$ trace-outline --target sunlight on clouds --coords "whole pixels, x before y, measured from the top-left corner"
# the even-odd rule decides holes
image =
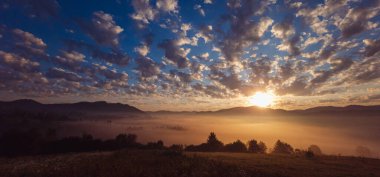
[[[267,107],[273,104],[274,104],[275,96],[273,92],[271,91],[267,92],[256,92],[253,96],[249,97],[249,101],[251,105],[262,107]]]

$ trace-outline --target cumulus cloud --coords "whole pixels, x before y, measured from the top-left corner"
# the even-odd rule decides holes
[[[203,25],[198,29],[200,30],[196,33],[196,37],[201,38],[205,41],[205,43],[209,42],[209,41],[213,40],[214,36],[212,33],[213,27],[210,25]]]
[[[353,63],[354,62],[350,59],[330,59],[329,61],[330,69],[328,70],[316,71],[316,77],[311,80],[312,85],[313,84],[316,84],[323,83],[333,76],[338,74],[343,71],[349,68]]]
[[[361,7],[350,9],[347,14],[339,24],[339,28],[341,31],[342,37],[347,38],[360,33],[366,30],[369,30],[377,27],[379,25],[370,21],[368,21],[376,16],[377,16],[380,10],[380,5],[379,7],[380,2],[376,2],[379,3],[373,7],[370,6],[365,8]]]
[[[179,47],[184,44],[182,40],[165,40],[159,44],[158,47],[164,50],[165,56],[166,58],[172,62],[179,68],[184,68],[188,67],[190,63],[188,58],[187,57],[188,52],[186,49]]]
[[[155,61],[148,57],[141,56],[141,57],[136,58],[135,61],[137,64],[136,70],[138,71],[140,76],[143,78],[147,78],[151,77],[156,76],[161,72],[160,67]]]
[[[365,50],[364,52],[366,57],[369,57],[374,55],[380,51],[380,40],[376,40],[376,41],[368,39],[367,39],[363,41],[365,44],[366,45]]]
[[[27,58],[35,58],[33,57],[45,58],[47,57],[45,53],[46,47],[47,49],[47,44],[40,38],[29,32],[24,31],[20,29],[14,29],[10,30],[11,37],[13,37],[13,41],[5,45],[9,45],[13,47],[12,50],[19,55],[24,57]]]
[[[118,46],[119,42],[119,35],[122,31],[123,33],[123,28],[122,28],[116,24],[114,20],[112,15],[104,12],[102,11],[97,11],[93,13],[92,19],[90,23],[85,22],[81,23],[82,28],[83,28],[88,35],[98,43],[102,45]]]
[[[295,34],[295,31],[292,23],[292,19],[288,18],[281,23],[280,23],[273,25],[271,31],[274,36],[281,39],[286,39]]]
[[[77,67],[81,67],[78,65],[84,61],[85,55],[76,51],[62,51],[60,55],[55,58],[58,63],[64,66],[66,66],[72,69],[76,68]]]
[[[266,30],[274,21],[268,17],[262,17],[258,23],[251,22],[249,19],[250,16],[245,16],[243,14],[239,14],[236,16],[242,16],[242,18],[238,18],[236,22],[231,24],[231,30],[223,40],[219,44],[222,51],[226,59],[230,61],[237,61],[243,53],[243,49],[253,44],[258,42]],[[255,13],[255,10],[249,13],[251,15]],[[246,8],[249,8],[249,3]]]
[[[150,49],[148,48],[150,47],[145,44],[142,45],[137,47],[136,46],[135,50],[138,54],[142,56],[146,56],[149,52]]]
[[[372,81],[376,79],[380,78],[380,64],[379,55],[375,55],[373,56],[364,58],[363,60],[355,63],[351,69],[347,72],[345,76],[346,76],[345,80],[348,81],[355,83],[363,83]]]
[[[166,12],[170,12],[177,13],[178,11],[178,1],[176,0],[157,0],[156,3],[157,8],[162,11]]]
[[[71,40],[67,40],[66,39],[65,44],[69,50],[76,50],[80,49],[89,52],[92,57],[98,59],[114,64],[121,65],[119,66],[124,66],[128,65],[131,59],[130,59],[129,55],[128,55],[120,49],[118,48],[113,48],[110,50],[103,50],[97,46],[86,43],[79,41]]]
[[[23,72],[26,73],[39,71],[39,67],[41,65],[37,62],[31,61],[28,59],[24,58],[12,53],[8,53],[0,50],[0,64],[11,68],[15,71],[19,72]]]
[[[131,18],[137,21],[138,27],[141,28],[145,27],[145,26],[155,19],[158,14],[158,11],[150,5],[150,1],[148,0],[133,0],[132,2],[132,6],[136,12],[131,15]]]

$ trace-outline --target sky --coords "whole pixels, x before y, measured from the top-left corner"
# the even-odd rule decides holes
[[[341,106],[354,104],[369,105],[380,104],[380,0],[327,0],[323,1],[281,0],[147,0],[79,0],[0,0],[0,100],[10,100],[29,98],[45,103],[54,103],[103,100],[130,104],[144,110],[212,110],[240,106],[249,106],[251,96],[258,92],[274,94],[274,100],[269,107],[287,109],[301,109],[317,106]]]

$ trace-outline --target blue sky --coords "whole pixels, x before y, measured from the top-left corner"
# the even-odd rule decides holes
[[[159,0],[155,1],[143,0],[90,1],[58,0],[35,1],[29,0],[1,0],[0,5],[0,97],[4,100],[11,100],[21,98],[30,98],[45,102],[69,102],[102,100],[127,103],[135,105],[146,110],[157,110],[161,109],[182,110],[216,109],[234,106],[249,106],[249,97],[257,92],[270,92],[277,96],[271,107],[292,109],[321,105],[378,104],[380,100],[379,80],[380,74],[379,1],[356,0],[326,1],[271,0],[263,1],[237,0],[218,1],[214,0],[185,1],[171,0]]]

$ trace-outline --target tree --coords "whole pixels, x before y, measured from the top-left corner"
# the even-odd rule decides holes
[[[206,151],[220,151],[223,147],[223,143],[217,139],[216,134],[213,132],[211,132],[207,140],[206,147]]]
[[[256,140],[252,139],[253,140],[248,141],[248,152],[259,153],[265,153],[267,148],[265,144],[266,143],[261,142],[260,140],[259,144]]]
[[[239,140],[238,140],[234,142],[229,144],[226,144],[224,148],[226,150],[224,151],[233,152],[246,152],[247,150],[247,148],[244,143]]]
[[[136,145],[137,135],[133,134],[120,134],[118,135],[117,135],[115,139],[117,144],[119,148],[132,147]]]
[[[322,152],[319,146],[315,145],[310,145],[308,149],[308,151],[312,152],[314,155],[322,155]]]
[[[259,150],[258,153],[266,153],[267,149],[267,147],[265,143],[261,141],[260,141],[258,145],[259,146]]]
[[[275,143],[275,145],[273,149],[272,153],[287,154],[292,154],[294,151],[292,146],[286,143],[279,140]]]

